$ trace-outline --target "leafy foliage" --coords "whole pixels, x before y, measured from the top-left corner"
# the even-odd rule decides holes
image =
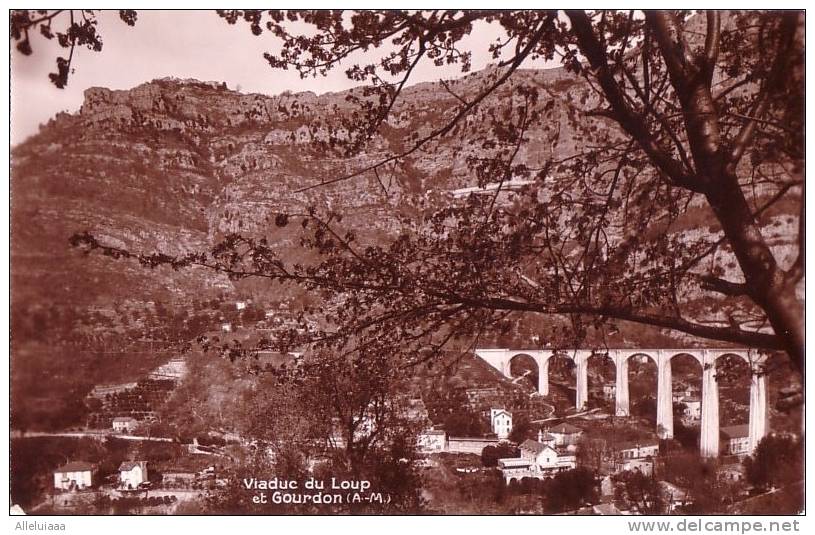
[[[489,129],[470,162],[476,182],[495,185],[489,195],[472,195],[461,203],[429,195],[421,201],[420,217],[404,218],[401,232],[384,245],[358,242],[358,230],[344,225],[341,211],[277,214],[276,228],[298,221],[302,229],[301,245],[321,258],[311,265],[287,264],[268,240],[232,234],[210,252],[177,257],[117,250],[86,234],[75,237],[74,244],[117,257],[137,257],[144,265],[207,266],[237,278],[258,277],[297,284],[324,297],[324,307],[306,313],[323,316],[325,328],[277,337],[282,345],[353,346],[360,352],[370,345],[411,346],[418,360],[431,359],[449,343],[477,339],[482,332],[508,330],[515,316],[530,313],[567,318],[568,324],[544,336],[551,347],[602,346],[617,320],[676,330],[709,339],[787,352],[799,370],[804,355],[801,298],[803,226],[798,235],[799,254],[783,267],[760,230],[763,214],[782,199],[802,203],[802,58],[800,13],[741,11],[726,15],[712,11],[696,16],[688,12],[599,12],[503,11],[268,12],[232,10],[219,13],[231,24],[246,21],[256,36],[268,32],[283,43],[281,53],[266,56],[273,68],[296,68],[302,76],[321,76],[355,54],[387,47],[382,58],[346,70],[351,79],[369,84],[349,97],[357,106],[323,142],[328,153],[356,154],[387,127],[388,116],[417,63],[425,60],[470,69],[470,53],[458,47],[477,21],[498,25],[507,37],[487,50],[500,62],[475,95],[461,96],[444,83],[458,103],[438,113],[438,125],[426,133],[407,133],[399,150],[345,175],[300,188],[322,187],[409,163],[409,156],[459,132],[469,120],[480,118]],[[525,61],[560,58],[566,75],[582,81],[579,89],[562,96],[532,83],[513,83],[511,79]],[[683,216],[690,206],[709,214],[715,223],[707,232],[687,232]],[[693,302],[701,296],[715,300],[721,323],[702,323]],[[528,137],[529,125],[548,122],[560,125],[535,143]],[[513,179],[528,179],[528,186],[508,192]],[[536,153],[535,167],[519,159],[524,153]],[[501,105],[485,105],[487,96],[501,94]],[[295,23],[310,27],[310,33],[292,34]],[[775,334],[755,329],[769,323]]]
[[[638,511],[643,514],[659,514],[664,513],[665,506],[657,479],[645,475],[639,471],[624,471],[620,477],[626,500],[637,507]]]
[[[483,467],[496,467],[499,459],[504,458],[520,457],[520,450],[516,447],[507,442],[502,442],[495,446],[486,446],[482,451],[481,456]]]
[[[597,503],[597,481],[595,475],[590,469],[579,467],[574,469],[561,472],[546,482],[546,502],[547,510],[551,512],[563,512],[576,509],[590,503]]]
[[[32,55],[31,35],[38,31],[40,36],[47,40],[56,39],[60,47],[69,50],[67,58],[62,56],[56,57],[57,71],[49,74],[49,81],[60,89],[66,87],[69,75],[73,73],[72,63],[75,46],[84,46],[90,50],[97,52],[102,50],[103,43],[97,31],[97,18],[95,10],[12,10],[10,14],[10,38],[16,42],[15,48],[24,55]],[[134,26],[137,20],[137,13],[133,10],[119,10],[119,18],[129,26]],[[64,12],[67,16],[67,24],[61,31],[53,27],[55,21],[65,22],[66,17],[60,17]]]
[[[509,435],[509,440],[519,444],[525,440],[530,434],[532,430],[532,425],[528,418],[521,416],[514,421],[512,430]]]
[[[763,438],[752,455],[744,459],[746,477],[751,484],[761,488],[765,488],[798,482],[802,479],[804,474],[802,460],[803,451],[801,442],[791,435],[772,434]]]
[[[489,431],[484,417],[472,411],[466,410],[462,410],[449,415],[444,422],[444,427],[449,436],[472,437],[482,436]]]

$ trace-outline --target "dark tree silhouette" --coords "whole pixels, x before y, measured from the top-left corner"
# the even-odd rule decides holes
[[[660,514],[664,513],[665,506],[657,479],[645,475],[638,471],[626,471],[621,474],[619,479],[622,481],[626,497],[633,504],[637,506],[639,512],[643,514]]]
[[[598,483],[594,472],[583,467],[557,473],[554,477],[544,482],[546,507],[548,512],[562,512],[577,509],[588,504],[596,503],[598,495]]]
[[[513,458],[520,457],[520,450],[516,447],[506,442],[502,442],[495,446],[488,445],[482,450],[481,457],[482,463],[484,467],[494,467],[498,465],[498,460],[504,458]]]
[[[16,42],[16,50],[25,55],[31,55],[33,50],[30,38],[38,32],[44,39],[51,40],[55,38],[61,47],[68,50],[68,57],[59,56],[56,60],[57,72],[49,74],[49,79],[57,88],[63,88],[67,85],[69,76],[73,71],[72,63],[76,46],[85,46],[90,50],[98,52],[102,50],[103,44],[101,37],[97,31],[98,22],[95,10],[10,10],[10,38]],[[135,26],[138,14],[133,10],[119,10],[119,18],[129,26]]]
[[[758,445],[754,454],[744,459],[743,463],[748,481],[757,487],[764,488],[799,482],[803,479],[804,469],[803,471],[802,457],[803,451],[801,441],[790,435],[778,435],[774,434],[764,437]]]

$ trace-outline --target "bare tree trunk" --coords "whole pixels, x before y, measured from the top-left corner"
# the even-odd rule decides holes
[[[785,350],[799,372],[803,373],[804,353],[804,322],[802,306],[796,295],[797,280],[779,267],[774,256],[760,232],[735,176],[727,175],[714,182],[705,194],[731,246],[745,277],[747,293],[765,312],[777,336],[782,340]]]

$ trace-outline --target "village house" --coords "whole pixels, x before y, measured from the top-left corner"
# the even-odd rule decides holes
[[[687,422],[698,422],[701,418],[701,399],[698,397],[685,396],[680,399],[680,403],[684,404],[683,419]]]
[[[656,457],[659,452],[659,442],[655,439],[648,439],[640,441],[629,441],[620,443],[616,445],[616,457],[623,460],[628,459],[641,459],[649,457]]]
[[[717,476],[720,481],[729,482],[739,481],[743,480],[745,476],[744,467],[741,462],[734,463],[720,466],[717,470]]]
[[[576,455],[555,446],[555,437],[539,431],[538,441],[526,440],[520,446],[520,458],[503,458],[498,460],[498,465],[501,470],[505,483],[510,483],[514,480],[519,481],[525,477],[540,479],[550,477],[559,472],[576,468]]]
[[[480,456],[484,448],[488,446],[497,446],[499,442],[499,438],[465,437],[451,437],[453,436],[447,438],[447,451],[451,453],[472,453]]]
[[[490,419],[492,431],[496,434],[499,439],[507,439],[512,430],[512,414],[506,410],[494,408],[490,410]]]
[[[418,447],[423,452],[428,453],[445,451],[447,439],[445,431],[439,430],[429,429],[420,433],[417,438]]]
[[[93,485],[93,475],[96,469],[94,465],[90,463],[81,461],[71,461],[60,467],[53,472],[54,478],[54,488],[60,490],[79,490],[89,488]]]
[[[355,439],[369,436],[375,432],[378,427],[382,425],[381,418],[378,414],[384,409],[371,404],[366,412],[356,419],[356,426],[354,430],[354,435]],[[410,421],[416,423],[429,424],[429,413],[424,402],[421,398],[406,399],[403,406],[397,408],[401,416]],[[330,442],[334,442],[334,447],[344,447],[344,434],[347,430],[344,423],[338,418],[333,418],[332,423],[333,428]]]
[[[683,398],[689,397],[690,398],[697,398],[701,395],[698,387],[691,385],[687,385],[683,387],[673,390],[672,397],[673,402],[676,403],[681,402]]]
[[[741,425],[728,426],[720,428],[720,434],[722,438],[722,448],[726,455],[746,455],[750,454],[749,426],[746,423]]]
[[[112,427],[114,431],[121,433],[129,433],[133,432],[136,428],[138,424],[137,420],[131,417],[115,417],[112,422]]]
[[[667,512],[674,512],[678,508],[689,504],[689,497],[687,491],[667,481],[659,481],[658,484],[661,497],[666,506]]]
[[[128,489],[136,489],[143,483],[148,481],[147,461],[126,461],[121,463],[118,469],[120,476],[120,487]]]
[[[607,401],[614,401],[616,396],[616,385],[612,384],[604,384],[602,388],[603,398]]]
[[[576,445],[582,435],[583,429],[565,422],[548,429],[548,433],[555,437],[555,446],[568,447],[566,446]]]
[[[654,469],[654,463],[653,458],[650,457],[646,458],[640,458],[628,459],[621,461],[618,465],[618,471],[633,471],[639,472],[646,476],[650,476],[653,475]]]
[[[653,474],[653,459],[659,455],[659,442],[655,439],[643,441],[632,441],[620,443],[615,446],[613,455],[615,468],[616,472],[627,471],[638,471],[646,475]]]

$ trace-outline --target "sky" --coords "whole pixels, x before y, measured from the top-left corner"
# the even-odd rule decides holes
[[[84,89],[101,86],[113,89],[128,89],[154,79],[170,76],[228,83],[227,87],[247,93],[278,94],[284,91],[312,91],[318,94],[346,89],[355,85],[345,77],[344,70],[355,62],[363,62],[363,56],[351,57],[347,64],[324,77],[301,80],[297,71],[272,69],[263,57],[263,52],[276,50],[278,41],[270,34],[252,35],[246,22],[230,25],[213,11],[179,10],[139,11],[136,27],[129,27],[120,20],[116,11],[104,11],[99,14],[97,28],[102,37],[103,51],[96,52],[76,47],[73,63],[75,69],[65,89],[58,89],[48,80],[48,73],[56,70],[55,59],[68,51],[38,36],[32,38],[33,55],[25,57],[13,48],[11,55],[11,144],[16,145],[37,132],[40,124],[45,123],[60,111],[77,112],[82,103]],[[473,71],[482,69],[494,61],[487,53],[488,45],[499,37],[499,30],[482,23],[462,44],[473,52]],[[418,65],[411,78],[411,84],[461,76],[459,67],[436,67],[426,60]],[[550,67],[541,62],[524,67]]]

